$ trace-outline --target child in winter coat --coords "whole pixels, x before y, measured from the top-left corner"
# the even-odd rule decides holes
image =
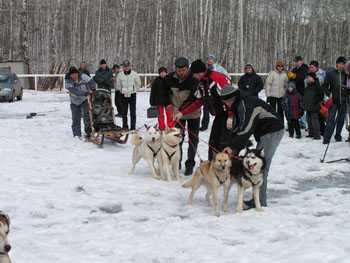
[[[166,126],[170,128],[174,128],[175,124],[174,119],[174,114],[173,107],[171,103],[170,95],[170,91],[167,87],[165,82],[165,78],[168,73],[166,67],[161,67],[158,71],[160,76],[156,78],[152,84],[151,88],[150,101],[150,105],[158,108],[159,115],[158,116],[158,126],[160,130],[165,130]],[[165,121],[165,114],[166,116],[166,124]]]
[[[321,103],[323,100],[323,93],[320,86],[318,79],[315,73],[311,72],[307,74],[307,79],[306,81],[307,85],[304,91],[304,107],[307,114],[307,118],[309,134],[307,137],[310,137],[319,140],[320,138],[320,132],[319,115]]]
[[[301,95],[297,92],[296,87],[295,81],[293,80],[289,80],[287,84],[287,88],[286,93],[283,99],[282,106],[285,113],[286,118],[288,122],[288,127],[289,135],[292,139],[294,137],[294,133],[296,134],[296,138],[299,139],[301,138],[301,133],[299,121],[300,117],[303,116],[303,112],[302,101]]]

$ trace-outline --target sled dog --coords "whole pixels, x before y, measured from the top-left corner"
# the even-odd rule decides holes
[[[167,128],[163,133],[162,138],[160,154],[160,167],[162,179],[170,181],[172,177],[177,180],[181,181],[179,173],[180,151],[180,144],[182,137],[180,129],[176,128]]]
[[[263,182],[263,175],[265,164],[264,153],[264,149],[250,149],[246,148],[239,153],[239,156],[243,159],[232,159],[231,176],[231,185],[237,182],[237,195],[238,193],[236,213],[242,212],[244,204],[243,198],[244,196],[244,191],[250,188],[253,188],[253,197],[255,205],[257,211],[262,211],[259,194],[260,192],[260,188]]]
[[[213,205],[215,215],[220,217],[220,204],[218,194],[221,185],[223,185],[224,191],[224,211],[227,212],[228,210],[228,198],[230,186],[230,174],[231,162],[230,157],[226,153],[220,152],[215,155],[213,161],[205,161],[200,164],[199,168],[196,169],[192,177],[192,179],[183,184],[183,187],[188,188],[192,188],[188,201],[189,204],[192,205],[194,193],[203,183],[207,188],[206,200]]]
[[[143,159],[147,162],[152,174],[153,178],[159,179],[159,170],[155,166],[156,159],[159,164],[159,155],[161,148],[161,133],[159,129],[155,127],[146,126],[146,132],[143,138],[137,133],[133,134],[131,142],[134,146],[132,158],[132,166],[128,174],[133,174],[135,169],[136,164],[142,159]]]
[[[0,263],[12,263],[8,254],[11,249],[11,246],[8,241],[7,237],[9,232],[10,226],[10,222],[9,218],[6,214],[1,211],[0,212]]]

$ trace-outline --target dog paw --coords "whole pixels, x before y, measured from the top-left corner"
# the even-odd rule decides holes
[[[262,209],[264,208],[259,207],[261,208],[256,208],[256,211],[261,212],[265,211]]]
[[[240,208],[236,208],[236,213],[242,213],[243,209],[242,207],[238,207]]]
[[[224,211],[226,213],[228,213],[228,209],[229,211],[228,207],[224,206],[223,212]]]

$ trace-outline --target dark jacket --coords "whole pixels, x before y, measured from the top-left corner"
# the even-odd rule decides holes
[[[170,95],[170,90],[166,84],[165,78],[157,77],[153,82],[151,87],[150,100],[150,105],[153,106],[166,106],[170,104],[171,104]]]
[[[345,72],[341,72],[335,69],[326,73],[326,77],[323,84],[322,89],[326,94],[328,96],[332,96],[333,100],[334,103],[339,106],[343,103],[345,103],[347,94],[345,86],[346,86],[346,76]]]
[[[323,93],[322,91],[318,80],[315,81],[317,82],[307,84],[306,89],[305,87],[303,101],[304,109],[309,112],[315,113],[319,112],[321,103],[323,99]]]
[[[296,84],[296,88],[298,92],[302,95],[304,95],[305,84],[304,81],[308,72],[308,66],[305,64],[302,65],[302,66],[298,68],[296,67],[291,71],[296,74],[296,78],[295,80]]]
[[[238,86],[242,97],[248,97],[250,96],[258,98],[258,93],[262,90],[264,85],[263,82],[262,78],[254,72],[249,74],[244,74],[240,79],[238,83]]]
[[[112,71],[108,68],[106,68],[106,70],[101,69],[103,68],[99,68],[96,72],[94,78],[95,82],[97,83],[98,89],[104,89],[110,91],[113,87],[113,81],[112,79],[113,75]]]
[[[190,73],[185,80],[180,80],[174,71],[173,73],[167,75],[165,79],[166,85],[168,89],[169,89],[171,93],[170,97],[171,99],[171,103],[174,107],[174,112],[178,111],[182,112],[182,110],[189,107],[190,105],[197,109],[188,113],[183,112],[184,115],[182,119],[195,119],[200,118],[201,112],[200,106],[202,105],[202,101],[197,99],[201,96],[198,89],[199,81],[193,78],[193,75]],[[199,107],[196,107],[198,103]]]
[[[261,137],[267,134],[279,131],[284,129],[283,123],[280,119],[279,115],[273,110],[271,106],[262,100],[255,98],[251,97],[245,98],[241,98],[238,96],[231,109],[229,110],[233,112],[234,120],[234,125],[232,131],[232,138],[230,144],[231,148],[238,151],[244,148],[247,144],[252,134],[255,138],[258,142]]]
[[[287,90],[282,102],[282,106],[286,116],[287,120],[296,120],[300,118],[303,114],[303,104],[301,96],[297,91],[296,89],[292,89],[294,90],[291,92]]]

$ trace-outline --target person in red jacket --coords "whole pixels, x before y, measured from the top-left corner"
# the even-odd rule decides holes
[[[160,130],[165,130],[166,126],[169,128],[174,128],[175,125],[173,115],[174,114],[173,107],[171,103],[170,95],[170,91],[167,86],[165,80],[166,75],[167,77],[167,70],[164,66],[158,69],[159,75],[153,82],[151,87],[150,100],[150,105],[158,108],[159,115],[158,116],[158,126]],[[166,121],[165,119],[166,116]]]
[[[210,114],[214,116],[214,118],[210,134],[209,142],[210,146],[208,150],[208,159],[212,161],[214,150],[223,150],[227,144],[226,142],[229,138],[229,129],[222,129],[226,124],[228,114],[217,91],[222,89],[227,86],[226,92],[230,88],[238,90],[238,89],[231,85],[231,81],[226,75],[221,72],[215,71],[215,69],[208,69],[205,63],[198,59],[192,62],[190,70],[193,75],[193,77],[200,81],[200,85],[198,87],[198,92],[195,92],[196,96],[192,96],[188,103],[181,108],[179,113],[175,115],[175,119],[179,119],[184,115],[189,114],[195,111],[205,104],[209,109]]]

